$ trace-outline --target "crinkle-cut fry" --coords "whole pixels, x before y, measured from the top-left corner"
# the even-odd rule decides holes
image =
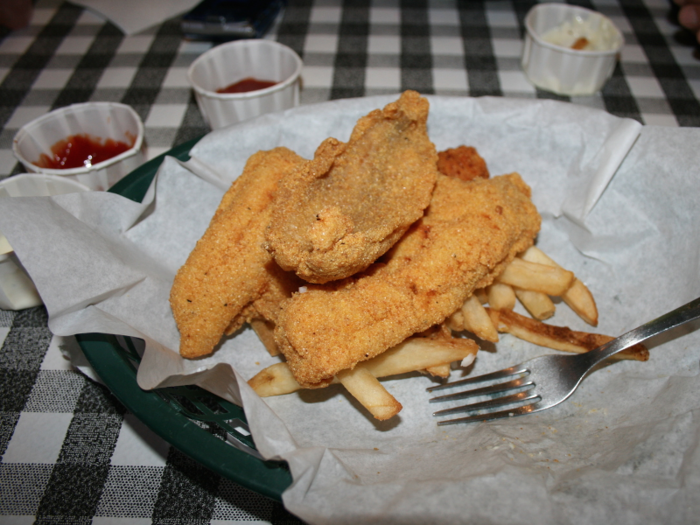
[[[294,377],[286,362],[280,362],[265,368],[247,382],[259,396],[265,397],[288,394],[301,389],[301,387]]]
[[[462,307],[462,312],[465,330],[469,331],[479,338],[491,342],[498,342],[498,333],[493,323],[486,310],[475,295],[471,295],[465,302]]]
[[[280,352],[274,339],[274,323],[263,319],[255,318],[256,319],[251,319],[249,323],[271,356],[276,356],[280,354]]]
[[[372,359],[365,361],[362,365],[378,378],[384,377],[449,365],[454,362],[473,361],[479,347],[472,339],[456,338],[437,338],[413,337]],[[298,390],[302,387],[294,378],[288,366],[284,361],[267,367],[247,382],[262,397],[287,394]]]
[[[555,305],[549,296],[540,292],[528,290],[515,289],[515,294],[520,302],[535,319],[542,321],[552,317],[555,313],[556,309]]]
[[[563,351],[577,353],[584,353],[610,341],[614,338],[606,335],[575,331],[568,328],[550,325],[507,310],[499,311],[488,309],[490,316],[500,332],[509,333],[516,337],[541,346]],[[640,343],[624,351],[614,355],[613,359],[624,359],[642,361],[648,360],[649,353],[646,347]]]
[[[597,326],[598,322],[598,312],[595,300],[591,292],[580,279],[576,278],[567,291],[561,297],[569,307],[586,322],[593,326]],[[522,255],[523,260],[559,267],[562,267],[547,255],[547,254],[537,247],[533,246],[526,250]]]
[[[514,289],[509,285],[501,283],[494,283],[487,288],[488,300],[488,305],[492,308],[499,310],[507,309],[511,310],[515,307],[516,301],[516,297]]]
[[[575,277],[573,273],[565,269],[543,264],[526,261],[517,256],[504,270],[498,278],[497,281],[517,288],[540,292],[552,296],[559,296],[563,295],[573,282]]]
[[[360,364],[351,370],[345,370],[337,374],[337,378],[350,394],[371,413],[374,418],[382,421],[389,419],[397,414],[401,411],[402,406],[386,389],[370,371]]]

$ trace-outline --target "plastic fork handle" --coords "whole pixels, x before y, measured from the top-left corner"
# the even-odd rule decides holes
[[[592,366],[634,345],[642,342],[654,336],[684,324],[700,317],[700,297],[678,308],[640,326],[614,339],[592,351],[587,354],[591,359],[591,366]]]

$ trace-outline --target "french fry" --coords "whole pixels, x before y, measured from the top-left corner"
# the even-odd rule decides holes
[[[598,310],[593,295],[583,282],[576,278],[572,285],[562,297],[566,304],[580,317],[586,322],[592,326],[598,326]]]
[[[567,352],[582,353],[592,350],[614,338],[606,335],[574,331],[566,327],[553,326],[527,317],[508,310],[499,311],[488,309],[494,324],[500,332],[509,333],[519,338],[541,346]],[[612,357],[612,359],[627,359],[641,361],[646,361],[649,357],[649,352],[643,344],[638,344]]]
[[[253,319],[249,322],[251,326],[272,357],[281,354],[274,339],[274,324],[263,319]]]
[[[286,362],[280,362],[265,368],[247,382],[259,396],[265,397],[288,394],[299,390],[301,387],[294,377]]]
[[[540,292],[525,290],[515,289],[515,294],[520,302],[535,319],[540,320],[548,319],[554,315],[556,308],[553,302],[549,296]]]
[[[426,368],[425,371],[430,375],[435,377],[439,377],[445,379],[449,377],[451,372],[451,366],[448,364],[442,364],[444,365],[439,365],[431,367]]]
[[[388,420],[402,410],[402,406],[385,388],[370,371],[360,364],[351,370],[345,370],[339,373],[337,377],[340,382],[348,391],[356,399],[378,420]]]
[[[526,261],[521,258],[516,257],[504,270],[496,281],[518,288],[527,290],[536,291],[553,296],[559,296],[563,295],[573,282],[575,277],[572,272],[557,267]]]
[[[443,367],[457,361],[473,361],[479,347],[472,339],[454,338],[435,338],[413,337],[375,357],[362,363],[365,368],[378,378],[422,370]],[[288,366],[284,361],[267,367],[247,382],[261,397],[289,394],[302,388],[294,378]]]
[[[586,322],[593,326],[597,326],[598,322],[598,310],[593,296],[590,291],[580,279],[575,278],[571,286],[561,297],[569,307]],[[544,264],[556,267],[561,267],[539,248],[532,246],[522,254],[523,260]]]
[[[462,307],[462,313],[464,321],[464,325],[465,329],[471,332],[481,339],[491,342],[498,342],[498,333],[486,310],[474,294],[466,300]]]
[[[460,308],[451,315],[447,320],[447,324],[450,329],[455,332],[459,332],[465,330],[464,323],[464,318],[462,312]]]
[[[401,404],[392,397],[376,378],[400,374],[412,371],[432,369],[441,376],[446,372],[448,377],[450,362],[472,360],[478,351],[478,345],[470,339],[444,337],[438,334],[436,338],[422,337],[413,337],[372,359],[364,362],[353,369],[339,373],[336,378],[376,419],[385,420],[397,414],[402,408]],[[448,368],[444,369],[445,364]]]
[[[477,297],[479,301],[482,305],[488,303],[488,294],[485,288],[480,288],[475,290],[474,290],[473,294]]]
[[[548,256],[544,251],[539,248],[535,246],[532,246],[520,254],[520,257],[524,260],[535,263],[551,266],[558,267],[562,267]]]
[[[515,307],[516,301],[516,297],[514,289],[510,286],[506,284],[496,282],[490,285],[487,289],[488,299],[488,303],[490,307],[499,310],[507,309],[511,310]]]
[[[445,339],[441,338],[434,339],[419,337],[412,337],[389,350],[373,358],[362,363],[362,365],[378,378],[401,374],[443,365],[473,357],[478,352],[478,346],[472,339],[456,338]]]

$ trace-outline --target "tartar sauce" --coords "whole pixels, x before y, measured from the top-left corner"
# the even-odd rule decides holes
[[[542,35],[543,40],[552,44],[565,48],[589,51],[606,51],[614,49],[618,46],[618,33],[610,21],[604,18],[593,17],[585,19],[578,16],[572,20],[567,21],[551,29]]]

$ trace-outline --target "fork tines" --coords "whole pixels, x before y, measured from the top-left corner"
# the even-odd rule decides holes
[[[506,380],[488,386],[460,391],[435,397],[430,399],[430,403],[456,400],[480,396],[491,396],[488,400],[445,409],[434,412],[433,416],[439,416],[465,412],[476,414],[461,418],[439,421],[438,426],[468,422],[474,422],[526,414],[532,411],[532,405],[514,407],[510,409],[494,412],[493,410],[514,405],[535,402],[541,398],[529,392],[536,386],[528,377],[529,371],[525,365],[516,365],[504,370],[431,387],[426,390],[430,392],[461,386],[469,386],[490,381]]]

